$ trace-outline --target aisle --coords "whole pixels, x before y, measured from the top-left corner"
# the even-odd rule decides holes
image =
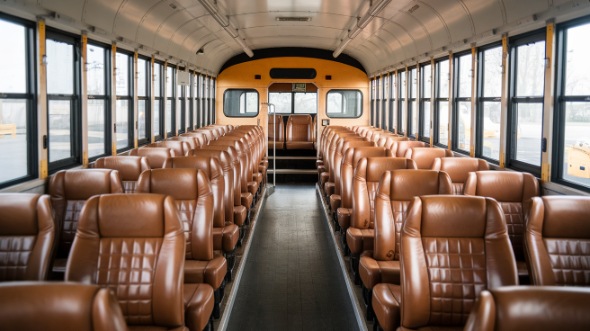
[[[280,185],[267,200],[258,222],[237,294],[237,297],[229,318],[227,330],[357,330],[357,325],[354,313],[332,243],[328,226],[322,215],[321,203],[312,184],[305,185]]]

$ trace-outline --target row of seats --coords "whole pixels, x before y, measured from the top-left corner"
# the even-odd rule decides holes
[[[314,134],[315,130],[315,117],[313,120],[310,114],[293,114],[288,116],[286,127],[282,115],[276,115],[270,114],[268,117],[268,149],[285,149],[289,150],[298,149],[315,149],[315,138]]]
[[[256,126],[239,127],[234,129],[218,126],[212,126],[184,135],[194,141],[196,148],[187,148],[188,142],[176,138],[132,151],[135,156],[118,156],[102,158],[95,162],[94,167],[108,169],[85,169],[61,171],[50,178],[49,187],[50,198],[46,196],[29,197],[19,194],[13,198],[1,199],[7,202],[6,208],[22,205],[15,210],[8,209],[6,215],[14,215],[10,224],[17,224],[26,212],[38,210],[39,216],[49,215],[42,224],[52,224],[45,236],[55,240],[56,254],[52,270],[65,273],[65,280],[73,280],[69,275],[77,239],[81,233],[80,224],[91,197],[106,194],[120,195],[119,202],[110,207],[116,214],[117,206],[122,209],[121,214],[111,216],[117,219],[113,232],[119,238],[117,231],[138,231],[144,237],[142,226],[145,217],[134,209],[126,197],[138,198],[136,204],[150,213],[158,210],[148,207],[151,193],[169,197],[173,204],[173,215],[180,220],[183,237],[181,272],[173,273],[180,276],[183,301],[186,314],[186,325],[192,330],[199,330],[211,325],[209,316],[219,317],[219,306],[226,281],[231,281],[235,248],[243,236],[256,195],[260,194],[267,162],[262,157],[266,149],[261,128]],[[103,286],[111,281],[124,283],[113,287],[125,313],[128,323],[135,324],[127,315],[124,301],[135,300],[137,295],[146,295],[133,283],[152,281],[144,269],[155,268],[153,257],[127,260],[127,251],[151,255],[163,245],[135,239],[131,241],[111,241],[105,252],[100,254],[99,264],[110,259],[103,254],[115,253],[114,264],[122,266],[135,265],[130,270],[118,270],[123,276],[116,279],[100,279],[100,272],[109,267],[98,265],[99,275],[92,278],[92,282]],[[17,251],[6,253],[20,266],[1,269],[4,274],[11,274],[4,280],[46,279],[51,262],[53,241],[36,241],[46,254],[39,258],[36,253],[23,253],[23,245],[32,250],[30,239],[19,239],[21,243],[8,245]],[[25,277],[19,274],[32,272],[23,263],[29,254],[34,258],[28,260],[44,264],[38,268],[38,277]],[[30,201],[23,205],[13,199],[32,199],[39,202]],[[190,136],[205,137],[203,146]],[[9,232],[14,228],[8,225],[0,228]],[[129,293],[126,286],[133,288],[133,293]],[[106,274],[116,276],[116,272],[110,271]],[[121,195],[124,190],[132,194]],[[34,202],[40,205],[35,210]],[[55,221],[50,217],[55,213]]]
[[[400,284],[400,234],[410,203],[415,197],[430,194],[462,194],[487,196],[500,202],[504,223],[508,222],[508,230],[513,256],[517,257],[519,275],[526,276],[527,266],[524,260],[522,241],[527,202],[531,197],[539,195],[538,183],[533,176],[516,172],[478,171],[488,168],[487,162],[478,159],[449,157],[446,151],[434,148],[413,147],[421,142],[411,142],[376,129],[358,127],[353,130],[335,127],[325,131],[319,143],[318,178],[320,188],[326,193],[332,211],[336,211],[338,223],[349,247],[351,255],[351,267],[355,281],[362,279],[364,296],[367,307],[368,319],[372,318],[373,287],[380,282]],[[389,155],[402,156],[397,154],[400,150],[406,158],[398,159],[392,157],[374,156],[375,146],[385,146],[384,140],[395,141],[388,145]],[[377,197],[384,194],[382,185],[388,188],[391,198],[380,210]],[[387,293],[387,300],[391,301],[398,293],[383,291]],[[341,184],[331,186],[329,179],[334,176]],[[360,277],[357,271],[359,253],[361,258]],[[340,159],[342,154],[349,157],[347,164]],[[336,209],[347,202],[352,207]],[[435,170],[401,170],[422,168]],[[340,194],[335,194],[333,190],[341,190]],[[326,168],[333,172],[327,174]],[[347,231],[342,231],[348,225]]]

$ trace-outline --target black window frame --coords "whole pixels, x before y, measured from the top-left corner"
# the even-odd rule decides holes
[[[0,12],[0,19],[10,23],[23,26],[25,30],[26,73],[26,93],[4,93],[0,92],[0,99],[13,99],[26,100],[26,122],[27,132],[26,136],[27,148],[26,154],[27,160],[27,175],[14,178],[0,183],[0,189],[31,180],[37,178],[39,174],[38,163],[38,148],[39,150],[38,142],[37,99],[38,92],[37,89],[37,75],[36,56],[37,52],[36,35],[36,23],[14,17]]]
[[[134,129],[135,125],[134,120],[134,116],[135,108],[133,100],[134,88],[134,75],[135,71],[134,60],[134,53],[123,49],[117,49],[117,53],[123,54],[128,57],[128,80],[129,84],[128,89],[128,95],[122,96],[116,94],[116,100],[127,100],[129,105],[128,114],[128,136],[129,146],[122,147],[117,144],[117,153],[121,153],[129,150],[134,148]],[[119,128],[117,127],[115,122],[115,136],[113,137],[116,142],[116,133]],[[115,84],[117,82],[112,82]]]
[[[226,89],[224,92],[224,101],[223,103],[224,107],[223,112],[226,117],[231,118],[253,118],[257,117],[260,113],[260,96],[257,90],[252,88],[229,88],[231,89]],[[257,109],[256,113],[252,113],[252,115],[243,115],[228,114],[226,110],[226,106],[229,106],[230,103],[227,101],[226,96],[228,92],[232,92],[235,91],[243,91],[243,93],[242,94],[251,92],[255,92],[257,96]],[[247,114],[249,113],[245,113],[243,114]]]
[[[151,139],[152,134],[151,99],[151,91],[152,79],[149,78],[152,77],[151,59],[140,55],[137,62],[138,64],[138,68],[136,68],[136,72],[139,72],[139,66],[140,60],[145,61],[146,71],[146,96],[137,95],[138,103],[138,140],[138,146],[149,144]],[[141,139],[140,140],[139,133],[139,101],[145,101],[146,108],[145,109],[145,125],[146,137]],[[140,84],[139,79],[137,84]]]
[[[328,118],[343,119],[352,119],[359,118],[363,115],[364,111],[363,104],[364,97],[362,91],[361,91],[357,89],[331,89],[327,91],[326,96],[326,115]],[[359,93],[360,97],[360,112],[358,116],[334,116],[329,114],[327,110],[328,110],[328,98],[330,94],[330,93],[345,92],[351,92],[349,91],[354,91]]]
[[[419,126],[419,134],[420,140],[425,142],[430,143],[431,135],[430,128],[432,120],[432,114],[431,110],[433,106],[432,102],[432,98],[434,91],[432,87],[432,62],[428,61],[420,64],[420,83],[418,87],[420,90],[420,95],[418,108],[419,114],[418,124]],[[429,115],[430,120],[429,123],[425,123],[425,108],[424,106],[427,101],[430,104]],[[426,97],[424,92],[424,88],[426,83],[430,84],[430,95]],[[428,132],[425,132],[424,124],[428,124]],[[430,75],[430,82],[426,79],[426,75]],[[424,70],[427,66],[430,70]]]
[[[446,102],[448,105],[449,99],[449,95],[442,97],[440,95],[440,75],[441,77],[440,68],[440,64],[448,60],[447,65],[450,65],[451,60],[448,55],[446,56],[435,60],[434,76],[433,79],[435,80],[434,85],[434,89],[432,92],[434,95],[434,109],[432,121],[433,121],[433,141],[435,146],[447,148],[448,146],[448,140],[443,143],[440,142],[440,109],[439,104],[442,102]],[[449,123],[450,125],[451,118],[449,118]],[[449,89],[453,88],[449,85]],[[449,70],[449,76],[451,73]],[[448,80],[451,77],[447,77]],[[450,132],[446,133],[449,134]]]
[[[453,98],[450,121],[453,125],[454,130],[452,132],[452,150],[459,153],[469,155],[471,151],[459,148],[459,134],[460,126],[459,105],[463,102],[472,102],[472,94],[468,97],[459,97],[460,87],[460,76],[462,69],[460,65],[460,59],[465,56],[470,56],[471,60],[470,63],[474,62],[473,61],[471,49],[454,54],[453,59],[453,77],[452,92]],[[473,68],[471,68],[472,74],[473,76]],[[470,136],[465,138],[470,140]],[[474,112],[472,108],[470,112]]]
[[[96,95],[87,93],[87,100],[102,100],[104,103],[104,121],[105,125],[104,129],[105,135],[104,147],[105,153],[89,157],[89,162],[92,162],[101,157],[107,156],[112,154],[111,148],[112,144],[112,135],[111,124],[112,116],[111,111],[112,107],[111,96],[111,88],[112,84],[111,80],[112,66],[111,55],[112,49],[110,45],[109,45],[92,40],[88,40],[87,46],[101,47],[105,52],[104,57],[105,68],[103,72],[105,81],[105,95]]]

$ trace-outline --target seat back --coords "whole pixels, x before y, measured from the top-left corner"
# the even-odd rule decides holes
[[[491,197],[498,201],[504,213],[510,239],[514,252],[517,261],[524,261],[523,235],[526,225],[525,216],[525,212],[528,208],[532,197],[539,196],[539,188],[537,179],[529,173],[516,172],[510,171],[479,171],[469,173],[464,189],[464,195]]]
[[[395,143],[395,142],[408,140],[408,138],[403,136],[398,136],[390,134],[385,134],[380,136],[379,140],[377,142],[377,146],[381,147],[385,147],[389,149],[392,149]]]
[[[405,156],[406,158],[414,160],[418,169],[431,169],[433,165],[436,158],[447,157],[453,157],[453,153],[449,150],[435,147],[413,147],[407,149]]]
[[[187,156],[191,154],[192,154],[192,152],[188,143],[188,142],[184,141],[174,140],[165,140],[156,143],[157,148],[158,147],[164,147],[169,148],[173,150],[175,156]]]
[[[154,169],[141,173],[137,193],[153,193],[171,196],[178,211],[178,216],[183,226],[186,243],[185,259],[205,260],[207,261],[213,259],[213,228],[214,200],[207,176],[204,172],[195,168],[166,168],[162,169]]]
[[[543,330],[587,330],[590,323],[590,289],[584,288],[570,288],[547,286],[526,287],[522,286],[510,286],[500,288],[485,290],[481,293],[469,317],[464,330],[469,331],[496,331]]]
[[[584,196],[546,196],[532,198],[532,204],[528,216],[528,221],[524,238],[524,245],[529,268],[529,274],[534,285],[590,286],[590,197]]]
[[[373,142],[362,140],[365,138],[355,137],[356,138],[350,137],[351,140],[345,139],[341,141],[340,146],[336,151],[334,155],[333,162],[334,166],[329,169],[332,173],[334,185],[334,194],[341,194],[341,180],[342,160],[346,151],[350,148],[367,147],[371,147],[375,146]]]
[[[285,128],[283,120],[282,115],[273,115],[269,114],[268,119],[268,149],[273,149],[273,145],[276,140],[276,149],[282,149],[284,146],[285,137],[284,132],[285,132]]]
[[[428,147],[427,143],[420,141],[402,140],[400,141],[394,141],[390,149],[391,149],[393,155],[397,157],[405,157],[406,153],[409,148],[418,147]]]
[[[156,194],[111,194],[95,196],[88,200],[80,218],[80,223],[68,262],[65,277],[66,281],[94,284],[110,289],[116,296],[128,325],[151,326],[178,328],[184,326],[183,276],[185,245],[183,226],[178,217],[176,205],[173,197]]]
[[[167,138],[166,141],[183,141],[187,143],[188,145],[188,155],[192,155],[196,149],[200,148],[200,145],[196,137],[190,136],[184,136],[180,135],[182,136],[176,136]]]
[[[416,165],[414,161],[406,158],[382,157],[371,157],[367,158],[362,158],[358,163],[354,172],[352,190],[352,204],[351,227],[364,229],[369,228],[374,228],[374,207],[375,198],[381,177],[387,171],[402,169],[416,169]]]
[[[109,290],[92,285],[68,283],[21,282],[0,284],[0,319],[3,331],[41,330],[50,331],[73,330],[104,331],[123,331],[128,329],[117,299]]]
[[[444,194],[451,194],[451,182],[449,176],[443,172],[428,170],[400,170],[385,171],[381,177],[379,182],[375,199],[375,215],[374,220],[375,235],[373,256],[376,260],[385,261],[400,260],[401,230],[406,218],[409,207],[414,198],[418,196]]]
[[[198,145],[198,149],[208,144],[208,140],[206,135],[205,134],[201,132],[192,131],[179,135],[182,137],[193,137]]]
[[[386,156],[392,156],[389,150],[382,147],[351,147],[346,152],[342,161],[340,173],[341,207],[346,208],[352,208],[352,188],[354,172],[358,163],[362,158]]]
[[[213,196],[214,204],[214,218],[213,227],[222,227],[227,223],[233,223],[233,199],[230,201],[229,197],[226,193],[226,188],[229,192],[228,186],[234,185],[232,182],[226,183],[223,167],[217,158],[201,154],[197,156],[177,157],[168,159],[163,168],[193,168],[198,169],[204,172],[208,178]]]
[[[0,193],[0,257],[0,282],[11,281],[36,280],[43,280],[47,278],[55,243],[55,227],[49,195],[44,195],[21,193]]]
[[[498,203],[490,197],[446,196],[423,196],[414,198],[402,229],[401,242],[401,322],[402,328],[415,329],[428,326],[463,327],[474,305],[476,299],[483,290],[501,286],[516,285],[518,282],[516,266],[503,217],[503,213]]]
[[[78,224],[82,208],[88,199],[95,195],[113,193],[123,193],[123,189],[121,183],[117,170],[105,169],[72,169],[57,172],[49,179],[49,193],[54,212],[55,221],[58,228],[57,258],[64,258],[68,256],[73,241],[76,234]]]
[[[453,194],[463,195],[464,185],[470,172],[489,170],[489,165],[485,160],[476,158],[466,157],[442,157],[440,158],[436,158],[432,166],[432,170],[437,170],[444,171],[448,173],[453,183]]]
[[[307,114],[299,114],[297,115],[289,115],[286,127],[286,149],[313,149],[312,122],[311,115]]]
[[[132,156],[141,156],[146,158],[149,165],[151,169],[162,168],[164,163],[166,159],[171,157],[176,156],[176,154],[173,149],[165,147],[140,147],[142,148],[132,149],[129,154]]]
[[[141,172],[150,169],[147,158],[139,156],[110,156],[106,157],[101,157],[94,162],[94,168],[100,168],[117,170],[122,183],[123,188],[125,193],[134,193],[136,189],[137,181]]]

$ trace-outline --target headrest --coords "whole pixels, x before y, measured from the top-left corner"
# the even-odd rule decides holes
[[[407,149],[405,156],[407,158],[413,159],[419,169],[431,169],[435,158],[438,158],[448,156],[452,156],[451,152],[445,149],[434,147],[413,147]]]
[[[151,169],[145,157],[137,156],[109,156],[100,158],[95,161],[95,168],[103,168],[117,170],[122,181],[136,181],[141,173],[145,170]]]
[[[396,156],[400,157],[404,157],[406,152],[409,148],[418,147],[427,147],[427,145],[425,142],[419,141],[401,140],[403,141],[395,141],[391,148],[396,154]]]
[[[545,215],[539,215],[544,218],[542,231],[543,237],[556,238],[590,239],[590,197],[586,196],[546,196],[542,197],[534,197],[531,210],[537,210],[537,205],[541,206],[541,212]]]
[[[171,137],[167,138],[167,141],[185,141],[188,145],[189,149],[193,150],[200,147],[201,146],[197,140],[196,141],[196,137],[188,136],[174,136],[176,137]]]
[[[166,141],[162,141],[158,142],[158,146],[161,147],[166,147],[170,148],[174,151],[176,156],[182,156],[187,155],[187,154],[189,150],[189,146],[187,142],[186,141],[172,140],[164,140]]]
[[[137,193],[154,193],[168,195],[172,196],[175,200],[197,200],[198,197],[210,193],[210,185],[206,174],[201,170],[194,168],[165,168],[161,169],[154,169],[143,172],[140,177],[138,182],[137,189]]]
[[[464,192],[467,195],[474,195],[491,197],[500,202],[524,202],[533,197],[539,195],[538,183],[535,177],[528,173],[509,171],[493,171],[480,171],[469,173]]]
[[[446,173],[432,170],[410,170],[402,169],[400,170],[395,170],[384,173],[380,187],[380,193],[389,196],[391,200],[402,201],[411,201],[414,197],[418,196],[436,194],[452,194],[452,184],[449,177]]]
[[[111,194],[95,196],[88,200],[81,212],[77,236],[108,238],[160,238],[170,233],[177,233],[182,230],[182,225],[178,217],[176,204],[174,198],[160,194],[137,194]],[[143,173],[149,173],[155,170],[149,170]]]
[[[157,168],[161,168],[167,158],[175,156],[176,154],[173,149],[166,147],[142,147],[132,151],[131,155],[135,155],[142,156],[146,157],[149,165],[151,169]]]
[[[365,140],[364,138],[360,137],[357,139],[350,139],[352,140],[347,139],[341,142],[341,147],[336,149],[338,150],[342,153],[345,153],[349,148],[364,147],[373,147],[375,146],[374,142]]]
[[[39,231],[38,217],[40,217],[39,213],[45,213],[44,217],[51,217],[51,210],[40,209],[42,202],[48,207],[50,207],[49,196],[42,196],[38,194],[26,193],[0,193],[0,235],[19,236],[26,236],[37,235]]]
[[[225,151],[221,150],[207,149],[200,149],[196,154],[196,156],[210,157],[218,159],[221,165],[224,170],[228,170],[232,168],[233,166],[233,161],[229,153]]]
[[[469,172],[488,170],[489,166],[487,162],[481,159],[468,157],[443,157],[435,159],[431,170],[439,170],[447,172],[454,183],[465,183],[468,177]]]
[[[362,158],[357,165],[356,174],[360,176],[365,177],[367,182],[379,182],[384,172],[387,171],[401,169],[416,169],[416,165],[414,161],[406,158],[388,157],[371,157],[367,158]]]
[[[200,132],[189,132],[182,134],[179,136],[186,137],[192,137],[196,139],[199,144],[199,146],[203,146],[208,144],[208,140],[206,135],[204,133]]]
[[[50,181],[49,189],[52,196],[60,196],[68,200],[86,200],[92,196],[100,194],[115,193],[122,193],[123,191],[121,182],[117,170],[107,169],[72,169],[60,171],[53,175]]]
[[[239,163],[239,159],[238,159],[241,155],[243,153],[238,153],[234,147],[232,146],[228,146],[211,144],[206,146],[205,146],[197,152],[197,154],[204,150],[224,151],[230,155],[231,161],[232,159],[234,163]]]
[[[288,121],[292,124],[301,125],[311,125],[312,121],[312,117],[310,115],[306,114],[303,114],[299,115],[289,115]]]
[[[222,177],[223,177],[223,170],[220,163],[216,158],[207,156],[201,154],[197,156],[177,157],[171,158],[166,161],[164,168],[193,168],[201,170],[205,173],[210,180],[216,179]]]
[[[382,147],[358,147],[353,149],[351,148],[348,149],[347,152],[352,151],[352,155],[351,164],[355,167],[360,159],[364,157],[390,156],[391,156],[390,151]]]

